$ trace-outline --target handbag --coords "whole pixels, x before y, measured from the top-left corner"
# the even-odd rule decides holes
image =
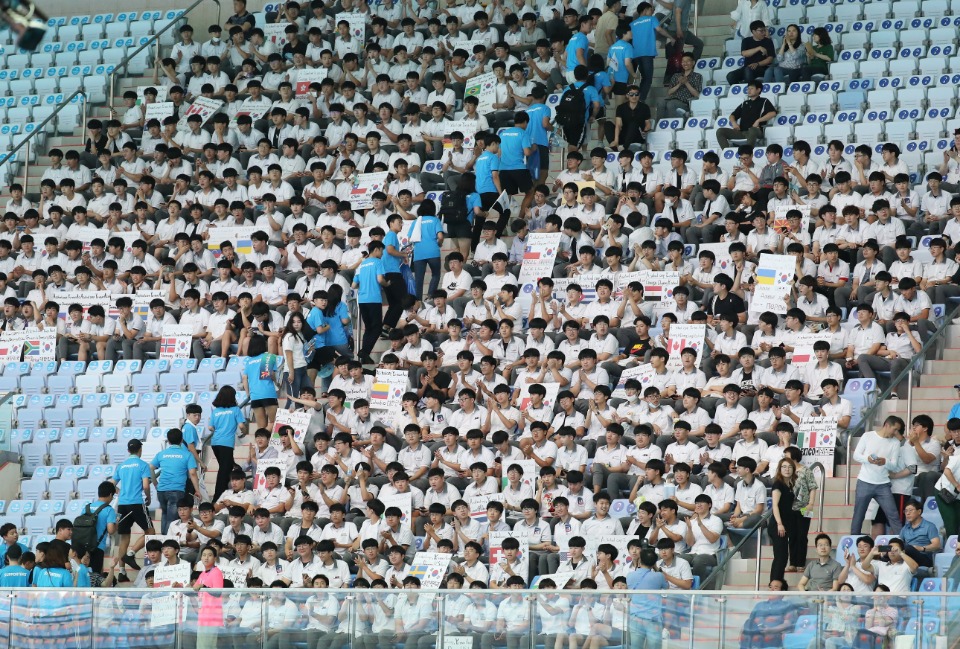
[[[948,487],[946,487],[938,490],[937,494],[940,499],[947,504],[951,504],[957,501],[958,494]]]
[[[416,283],[414,274],[409,264],[404,263],[400,265],[400,272],[405,282],[407,293],[411,295],[416,295]]]

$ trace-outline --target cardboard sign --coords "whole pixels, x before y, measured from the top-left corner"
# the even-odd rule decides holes
[[[768,311],[778,314],[786,314],[788,306],[784,299],[790,292],[793,284],[796,261],[792,255],[776,255],[764,253],[760,257],[759,265],[756,270],[756,283],[753,297],[750,307],[751,311],[761,313]]]
[[[51,362],[56,360],[56,331],[52,329],[41,330],[34,328],[20,331],[4,331],[0,337],[0,362],[4,365],[9,362],[27,362],[31,363],[44,362]]]
[[[542,384],[546,391],[543,402],[545,407],[552,409],[556,402],[560,387],[558,383],[546,383]],[[517,406],[522,411],[529,407],[531,400],[529,390],[530,386],[535,384],[523,382],[518,387],[520,391]]]
[[[626,535],[604,535],[594,536],[590,535],[586,537],[587,545],[585,549],[587,555],[596,558],[597,552],[597,548],[602,544],[608,544],[612,545],[617,549],[618,553],[617,557],[614,561],[614,566],[619,567],[624,561],[629,562],[629,556],[627,547],[629,542],[637,537],[636,536]]]
[[[465,88],[464,97],[474,96],[479,100],[478,111],[481,115],[486,115],[493,111],[493,105],[496,99],[496,75],[492,72],[478,75],[470,79]]]
[[[249,568],[236,565],[220,566],[225,580],[230,580],[233,584],[234,588],[241,588],[245,587],[249,571]]]
[[[528,566],[529,560],[529,544],[527,534],[516,534],[511,531],[491,531],[489,534],[489,549],[490,583],[505,579],[506,575],[499,566],[500,562],[505,560],[505,557],[502,546],[504,539],[509,538],[516,538],[520,546],[517,556],[522,566]],[[530,574],[528,570],[526,574]]]
[[[667,370],[673,371],[682,368],[681,351],[689,346],[697,350],[697,356],[694,367],[699,367],[702,358],[706,328],[706,324],[673,324],[670,328],[670,337],[668,341],[667,350],[670,355],[667,364]]]
[[[773,228],[776,233],[783,234],[789,231],[789,227],[787,217],[787,213],[791,211],[796,210],[801,213],[801,231],[804,231],[808,226],[810,218],[810,205],[791,205],[789,206],[778,206],[774,212],[774,221]]]
[[[501,490],[507,489],[508,481],[507,474],[510,466],[517,465],[522,469],[523,473],[519,483],[528,485],[536,492],[536,481],[539,474],[539,467],[534,460],[511,460],[503,466],[503,474],[501,478]]]
[[[201,96],[196,98],[190,106],[181,117],[177,125],[177,130],[184,131],[188,130],[187,119],[192,115],[199,115],[202,120],[201,125],[205,124],[224,104],[223,100],[209,99]]]
[[[192,344],[193,327],[189,325],[169,324],[163,326],[159,349],[159,358],[167,360],[188,359],[190,355]]]
[[[271,42],[275,47],[278,53],[287,42],[285,30],[289,23],[282,22],[280,23],[270,23],[263,25],[262,29],[264,33],[265,42]]]
[[[158,84],[158,85],[149,86],[145,85],[136,87],[137,98],[136,105],[143,105],[145,101],[145,93],[148,88],[152,88],[156,93],[155,103],[166,102],[169,91],[169,87]]]
[[[537,289],[537,282],[544,277],[550,277],[552,274],[560,244],[562,233],[532,233],[528,234],[520,269],[518,276],[519,292],[517,299],[521,306],[522,313],[529,313],[529,309],[533,295]]]
[[[715,259],[714,269],[718,272],[728,273],[732,278],[735,274],[733,270],[733,263],[729,251],[730,243],[710,243],[706,244],[701,244],[698,248],[698,253],[706,250],[714,253]]]
[[[178,607],[180,598],[176,593],[164,596],[152,598],[148,599],[150,606],[150,628],[156,628],[168,626],[175,624],[178,618]],[[155,588],[156,586],[156,573],[155,575]]]
[[[184,587],[190,587],[191,566],[188,562],[181,560],[175,565],[158,566],[154,571],[154,588],[173,588],[175,584],[180,584]]]
[[[797,429],[798,435],[796,446],[801,449],[803,465],[809,467],[818,461],[823,466],[826,477],[834,477],[834,459],[837,441],[837,419],[833,417],[803,417]]]
[[[359,13],[350,13],[346,14],[341,14],[337,15],[337,22],[344,20],[348,23],[350,31],[351,38],[359,40],[362,49],[365,42],[365,29],[369,16]]]
[[[165,299],[169,293],[166,290],[143,290],[131,295],[114,295],[113,304],[110,309],[109,315],[115,319],[119,318],[119,310],[116,305],[116,300],[121,297],[128,297],[132,299],[132,314],[140,316],[145,322],[150,313],[150,302],[155,299]]]

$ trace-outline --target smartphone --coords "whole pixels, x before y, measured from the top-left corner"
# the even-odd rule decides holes
[[[876,550],[880,553],[889,553],[891,549],[891,545],[878,545]]]
[[[918,471],[918,466],[916,465],[910,465],[907,467],[911,474],[916,475]]]

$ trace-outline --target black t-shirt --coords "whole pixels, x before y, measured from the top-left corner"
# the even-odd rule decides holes
[[[306,55],[307,44],[299,40],[295,46],[287,42],[282,49],[282,54],[285,61],[291,61],[295,53]]]
[[[718,317],[725,314],[729,314],[734,316],[733,322],[738,322],[738,315],[746,312],[745,304],[742,298],[733,293],[729,293],[725,298],[720,298],[719,295],[715,295],[707,306],[707,313]]]
[[[622,119],[622,125],[619,143],[623,148],[631,144],[644,142],[643,128],[647,121],[651,119],[651,113],[649,108],[644,102],[638,102],[636,108],[632,109],[627,101],[618,107],[616,111],[616,117]]]
[[[649,337],[645,340],[641,339],[639,340],[629,349],[628,355],[642,358],[651,347],[652,345],[652,341]]]
[[[452,383],[452,377],[447,371],[440,370],[433,379],[434,384],[441,389],[448,389]],[[421,377],[425,376],[428,372],[424,369],[419,369],[417,377],[417,383],[416,387],[420,387],[422,385],[421,381]]]
[[[737,121],[739,128],[744,131],[752,127],[757,126],[762,128],[766,124],[755,124],[761,117],[770,112],[776,112],[775,108],[769,100],[761,96],[754,99],[747,99],[734,110],[733,116]]]
[[[791,515],[791,511],[794,500],[794,494],[793,489],[783,482],[778,481],[773,483],[772,492],[781,492],[777,509],[781,515],[781,519],[786,523],[787,517]],[[777,524],[775,518],[771,517],[771,526],[775,528]]]
[[[768,37],[760,40],[756,40],[751,36],[742,40],[741,48],[741,52],[763,46],[765,53],[758,52],[750,56],[745,58],[744,64],[749,65],[754,63],[758,63],[764,59],[774,56],[776,51],[772,40]]]

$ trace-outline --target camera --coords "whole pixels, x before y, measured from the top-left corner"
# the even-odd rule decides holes
[[[35,50],[47,32],[47,17],[41,12],[31,0],[0,0],[0,20],[17,35],[17,46],[23,49]]]

